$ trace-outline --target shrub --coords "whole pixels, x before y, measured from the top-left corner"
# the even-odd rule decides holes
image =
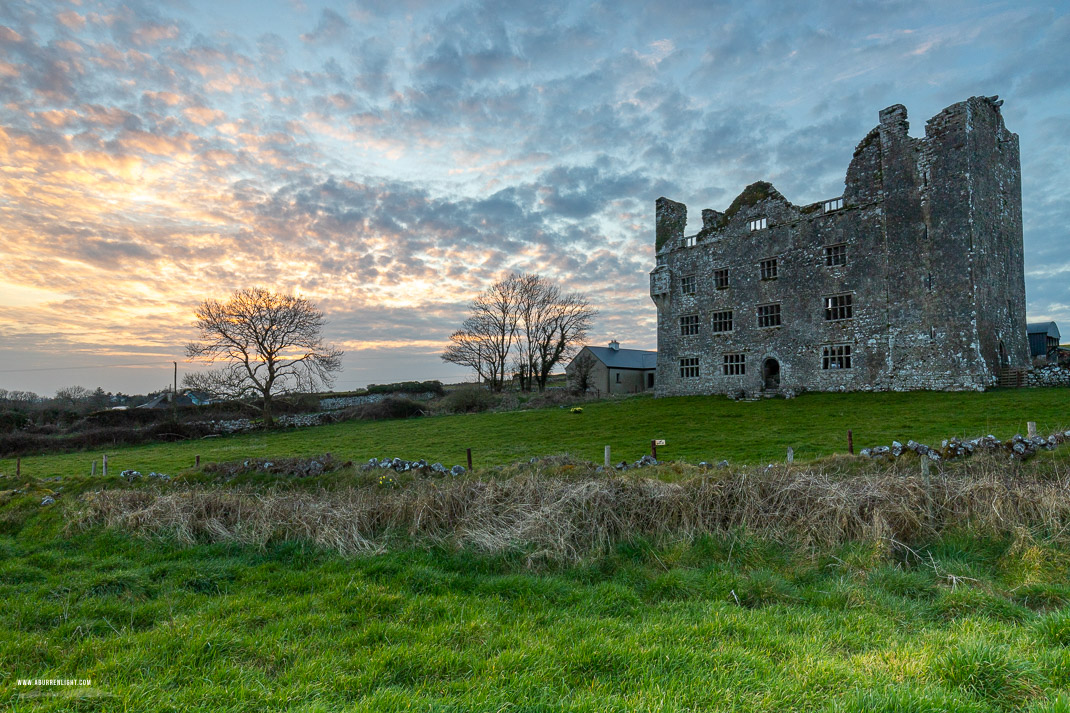
[[[441,400],[441,408],[448,413],[475,413],[485,411],[498,405],[501,401],[500,397],[485,389],[478,387],[463,387],[452,392]]]
[[[570,406],[585,402],[589,399],[582,395],[577,395],[563,389],[550,389],[532,397],[524,404],[524,408],[544,408],[560,406]]]
[[[355,410],[355,417],[364,420],[379,420],[408,418],[422,416],[424,405],[419,402],[403,397],[389,397],[378,402],[362,405]]]
[[[375,384],[369,384],[366,390],[368,394],[391,393],[403,393],[414,394],[433,393],[438,396],[442,396],[446,393],[441,382],[436,380],[431,381],[410,381],[379,385]]]
[[[11,432],[24,427],[29,422],[29,418],[23,413],[16,411],[2,411],[0,414],[0,433]]]

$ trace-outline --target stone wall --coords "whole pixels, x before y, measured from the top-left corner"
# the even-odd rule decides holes
[[[1070,386],[1070,367],[1052,365],[1035,368],[1026,374],[1025,385],[1029,387],[1065,387]]]
[[[924,139],[909,137],[906,109],[898,104],[880,112],[880,124],[859,143],[845,179],[845,191],[839,200],[796,207],[767,182],[749,185],[724,213],[704,209],[702,231],[685,237],[686,205],[660,197],[656,203],[656,266],[650,275],[650,294],[658,309],[657,395],[712,393],[927,389],[980,390],[994,383],[1001,363],[1022,367],[1028,366],[1021,222],[1020,173],[1016,136],[1005,129],[997,100],[977,96],[948,108],[928,122]],[[850,299],[851,315],[842,319],[827,319],[828,299]],[[762,325],[758,313],[769,304],[780,309],[780,325]],[[743,359],[743,374],[726,373],[725,358]],[[776,259],[775,278],[762,269],[762,262]],[[681,366],[681,359],[697,360],[698,374]],[[680,318],[698,322],[697,329],[684,329]],[[724,330],[724,313],[732,312],[732,327]],[[718,284],[718,273],[727,270],[728,282]],[[849,347],[850,362],[835,357]]]
[[[435,392],[411,393],[394,392],[396,393],[377,393],[354,396],[324,398],[320,400],[320,409],[324,411],[338,410],[355,406],[377,403],[389,398],[405,398],[422,401],[430,400],[436,396]]]

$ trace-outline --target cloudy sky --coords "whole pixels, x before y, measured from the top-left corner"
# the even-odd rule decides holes
[[[766,178],[797,205],[839,195],[852,151],[886,105],[906,104],[915,136],[939,109],[973,95],[1001,95],[1006,125],[1021,136],[1029,318],[1061,320],[1070,333],[1070,8],[1064,3],[889,0],[885,2],[516,2],[469,3],[373,0],[348,4],[303,1],[0,2],[0,386],[49,393],[71,383],[133,393],[163,387],[192,337],[192,310],[199,300],[253,284],[306,295],[328,312],[328,339],[348,351],[336,389],[408,378],[460,378],[465,374],[436,358],[473,295],[510,271],[537,271],[589,296],[600,312],[591,341],[654,349],[656,312],[646,290],[653,261],[653,201],[661,194],[685,202],[695,231],[703,207],[723,209],[747,183]]]

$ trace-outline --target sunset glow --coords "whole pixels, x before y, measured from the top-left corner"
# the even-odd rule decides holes
[[[139,393],[169,384],[173,359],[182,362],[197,302],[255,285],[306,296],[328,313],[327,339],[347,350],[336,389],[403,379],[462,378],[466,373],[436,358],[476,292],[512,271],[535,271],[587,295],[600,314],[591,338],[637,348],[655,347],[655,309],[646,293],[653,256],[653,200],[663,195],[688,203],[693,231],[704,207],[724,209],[747,183],[766,178],[797,205],[840,195],[851,154],[886,105],[906,104],[915,136],[939,109],[969,96],[1000,94],[1007,126],[1021,136],[1028,310],[1030,319],[1070,320],[1070,204],[1065,200],[1070,170],[1070,16],[1064,6],[1039,3],[861,3],[844,12],[840,4],[686,4],[671,11],[648,3],[319,3],[126,3],[16,1],[0,5],[0,387],[49,393],[73,383]]]

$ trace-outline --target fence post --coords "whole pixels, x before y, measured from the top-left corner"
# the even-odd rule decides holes
[[[16,476],[19,477],[21,476],[21,458],[17,458],[16,467]]]
[[[1029,438],[1033,438],[1037,435],[1036,426],[1036,422],[1029,421],[1031,422],[1027,422],[1027,434]]]
[[[107,478],[107,456],[105,453],[102,457],[102,475]]]
[[[656,441],[657,440],[651,440],[651,454],[655,461],[656,459],[657,461]]]
[[[198,468],[200,467],[200,455],[196,455],[195,460],[195,467]]]
[[[792,447],[787,447],[787,463],[791,464],[794,460],[794,452]]]
[[[468,470],[471,471],[472,469],[472,452],[471,448],[467,448],[466,450]]]
[[[94,459],[91,463],[91,477],[95,477],[96,469],[96,463]]]
[[[847,434],[848,448],[849,454],[854,454],[853,437],[852,430],[848,429]]]
[[[604,467],[609,469],[611,460],[611,450],[609,445],[606,445],[604,451]]]

